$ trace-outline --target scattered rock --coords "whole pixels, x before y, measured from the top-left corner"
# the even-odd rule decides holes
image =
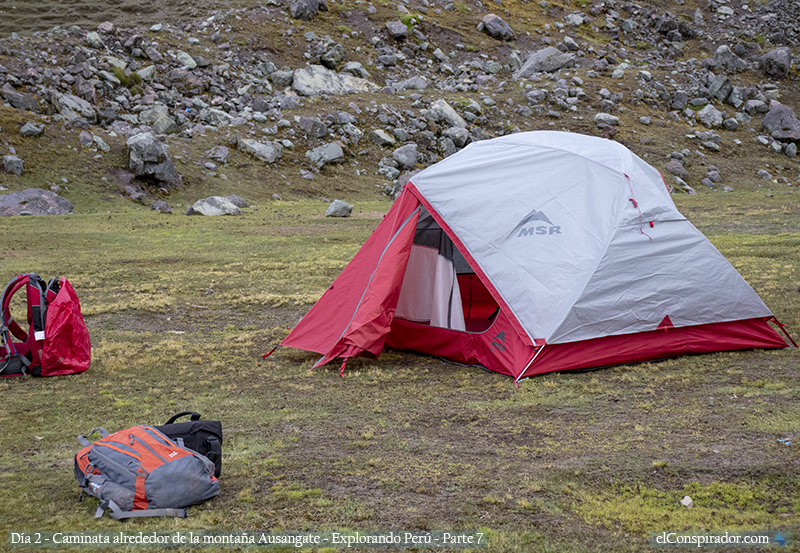
[[[513,75],[513,79],[516,80],[529,77],[535,73],[540,72],[551,72],[556,71],[562,68],[574,65],[574,58],[572,55],[563,53],[555,47],[548,47],[531,54],[519,70]]]
[[[732,51],[728,45],[720,45],[714,53],[713,59],[718,67],[722,67],[732,72],[740,72],[747,69],[747,63],[740,58]]]
[[[481,30],[485,32],[494,39],[505,41],[512,41],[515,37],[513,30],[504,20],[495,14],[490,13],[484,16],[481,22],[483,26]]]
[[[149,125],[154,134],[165,134],[176,133],[180,130],[177,124],[169,115],[169,111],[168,107],[162,104],[156,104],[139,112],[139,123]]]
[[[306,156],[319,168],[331,163],[340,163],[344,161],[344,153],[340,145],[336,142],[332,142],[319,147],[318,147],[306,152]]]
[[[32,123],[28,122],[20,129],[20,134],[25,137],[35,137],[39,136],[43,133],[44,129],[43,125],[39,125]]]
[[[681,505],[687,508],[691,508],[694,504],[692,499],[688,496],[684,496],[684,497],[680,502]]]
[[[597,126],[601,128],[608,126],[614,126],[619,125],[619,117],[606,113],[598,113],[594,116],[594,120]]]
[[[23,171],[23,160],[14,155],[5,155],[3,158],[3,164],[5,172],[15,175],[21,175]]]
[[[327,7],[326,0],[298,0],[290,5],[290,11],[292,18],[306,21],[310,21],[316,16],[319,11],[327,11]]]
[[[338,74],[320,65],[311,65],[294,71],[293,76],[292,87],[300,96],[318,96],[323,94],[334,95],[342,95],[360,92],[370,92],[378,89],[377,85],[359,77],[348,74]]]
[[[432,103],[430,108],[427,110],[421,110],[421,115],[427,119],[430,119],[436,122],[444,121],[449,127],[456,127],[465,128],[468,126],[465,120],[444,100],[440,99]]]
[[[172,210],[165,200],[155,200],[151,205],[151,209],[156,211],[160,213],[168,214],[172,214]]]
[[[370,132],[369,139],[376,144],[382,147],[387,147],[395,145],[395,139],[385,131],[381,129],[377,129]]]
[[[241,215],[242,213],[239,208],[231,201],[227,198],[218,196],[212,196],[207,198],[199,200],[187,208],[186,215],[204,215],[209,216],[232,215]]]
[[[249,208],[249,203],[245,199],[237,195],[230,195],[225,198],[239,208]]]
[[[759,69],[769,77],[777,79],[785,79],[788,77],[792,63],[791,51],[787,48],[778,48],[764,55],[759,58]]]
[[[325,216],[328,217],[350,217],[352,213],[353,205],[347,203],[341,200],[334,200],[329,206],[326,211]]]
[[[223,164],[227,163],[229,155],[229,149],[224,146],[217,146],[213,148],[204,152],[204,155],[208,158]]]
[[[701,110],[697,114],[697,118],[706,128],[716,128],[722,125],[723,121],[723,114],[712,105],[708,104]]]
[[[268,163],[273,163],[283,155],[283,146],[277,142],[268,141],[264,143],[251,139],[238,139],[238,149],[242,151],[250,154]]]
[[[666,170],[671,174],[684,180],[688,179],[689,175],[688,171],[680,161],[676,159],[672,159],[667,163]]]
[[[394,150],[392,157],[398,164],[400,168],[407,170],[412,169],[417,163],[419,156],[417,149],[417,145],[412,143],[413,144],[408,144]]]
[[[33,188],[0,196],[0,216],[35,215],[35,216],[68,214],[73,212],[73,205],[67,200],[50,191]]]
[[[770,105],[769,111],[764,117],[762,121],[762,128],[768,132],[772,138],[783,141],[800,142],[800,121],[796,116],[794,110],[790,107],[773,100]]]
[[[138,178],[151,178],[163,183],[175,183],[181,179],[175,168],[174,164],[167,151],[166,145],[161,142],[151,133],[139,133],[129,138],[126,143],[129,157],[129,167]]]
[[[408,37],[408,29],[405,24],[401,21],[391,21],[386,23],[386,28],[390,36],[396,40],[402,40]]]

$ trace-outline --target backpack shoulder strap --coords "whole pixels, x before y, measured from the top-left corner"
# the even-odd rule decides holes
[[[13,278],[6,287],[0,300],[0,330],[4,335],[8,332],[15,337],[23,342],[27,340],[28,336],[26,331],[22,329],[12,317],[10,311],[10,302],[15,293],[29,282],[30,274],[22,274]]]

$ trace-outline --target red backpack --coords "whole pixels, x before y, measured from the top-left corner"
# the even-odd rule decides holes
[[[34,272],[14,277],[4,290],[0,304],[0,376],[13,376],[29,374],[36,376],[52,376],[82,372],[88,369],[91,361],[91,349],[90,338],[81,313],[79,301],[73,288],[66,278],[53,278],[47,283]],[[27,332],[12,317],[10,311],[11,299],[22,287],[26,287],[27,301]]]

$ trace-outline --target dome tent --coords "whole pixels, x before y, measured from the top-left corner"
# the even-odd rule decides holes
[[[385,346],[436,355],[459,363],[474,364],[520,379],[542,373],[645,361],[684,354],[755,348],[779,348],[788,346],[768,322],[775,319],[760,298],[712,244],[677,210],[659,172],[616,141],[571,133],[535,130],[477,142],[414,176],[369,239],[325,293],[280,345],[322,353],[316,367],[339,357],[378,356]]]

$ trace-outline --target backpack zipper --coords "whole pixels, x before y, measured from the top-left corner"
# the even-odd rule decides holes
[[[156,456],[164,463],[169,463],[166,459],[155,451],[152,447],[139,437],[130,434],[129,436],[131,441],[131,446],[134,440],[138,442],[143,446],[149,450],[152,454]]]
[[[137,476],[137,472],[132,471],[130,468],[126,467],[119,463],[109,456],[103,453],[96,448],[93,447],[92,450],[97,456],[117,470],[123,474],[127,473],[135,480]],[[148,473],[142,468],[140,463],[139,469],[147,475]],[[97,463],[93,463],[96,469],[97,467]],[[101,446],[106,444],[99,443]],[[130,456],[135,458],[132,454]]]

